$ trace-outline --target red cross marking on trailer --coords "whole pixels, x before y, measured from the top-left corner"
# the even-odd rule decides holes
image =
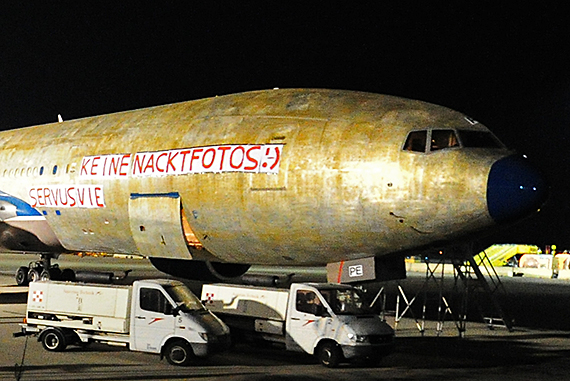
[[[35,302],[42,303],[43,301],[43,291],[39,290],[34,290],[32,294],[32,301]]]
[[[206,301],[204,302],[209,303],[211,303],[209,304],[213,303],[214,295],[214,293],[206,293]]]

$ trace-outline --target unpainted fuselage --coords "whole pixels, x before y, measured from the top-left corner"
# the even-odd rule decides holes
[[[507,213],[509,220],[536,209],[543,200],[543,186],[534,174],[519,181],[529,195],[523,207],[512,213],[499,210],[500,201],[488,199],[501,193],[503,185],[489,179],[494,165],[512,154],[499,143],[470,147],[453,134],[444,148],[435,147],[435,130],[489,132],[487,128],[455,111],[427,103],[376,94],[327,90],[272,90],[237,94],[0,132],[0,199],[8,207],[0,211],[0,243],[9,250],[46,252],[79,251],[141,254],[150,257],[207,260],[222,262],[260,264],[316,265],[363,257],[379,256],[445,241],[493,226]],[[423,149],[410,146],[410,133],[416,130],[424,142]]]

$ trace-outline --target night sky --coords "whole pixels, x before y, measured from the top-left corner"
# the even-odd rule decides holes
[[[245,91],[279,87],[332,88],[375,92],[422,100],[456,109],[485,124],[508,146],[528,155],[545,174],[552,187],[550,200],[541,213],[494,236],[497,242],[517,242],[542,245],[557,244],[560,249],[570,248],[570,209],[567,196],[570,185],[570,168],[567,149],[570,142],[570,19],[564,3],[532,2],[466,1],[431,2],[401,1],[342,2],[308,1],[209,1],[154,2],[156,3],[120,1],[87,5],[82,2],[3,2],[0,6],[0,130],[57,121],[57,114],[70,119]]]

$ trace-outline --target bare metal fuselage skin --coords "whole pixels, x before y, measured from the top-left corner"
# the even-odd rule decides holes
[[[26,204],[13,213],[8,210],[0,212],[1,226],[5,227],[1,242],[8,250],[49,252],[80,251],[142,254],[151,257],[206,260],[222,262],[260,264],[315,265],[392,253],[443,241],[492,226],[496,223],[488,208],[488,180],[493,164],[513,153],[503,148],[452,148],[430,152],[416,152],[403,149],[409,131],[425,128],[456,129],[483,131],[487,128],[450,109],[422,102],[375,94],[328,90],[271,90],[238,94],[0,132],[0,187],[10,208],[20,200]],[[19,238],[13,229],[29,233]],[[21,211],[28,206],[38,214]]]

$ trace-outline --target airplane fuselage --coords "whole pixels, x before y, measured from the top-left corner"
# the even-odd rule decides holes
[[[272,90],[237,94],[0,132],[0,199],[17,212],[0,211],[1,244],[9,250],[46,252],[77,251],[139,254],[151,257],[256,264],[313,265],[393,253],[442,242],[496,225],[503,218],[500,201],[488,200],[503,192],[490,178],[494,164],[513,155],[482,125],[450,109],[426,103],[378,94],[328,90]],[[533,190],[528,203],[503,219],[510,219],[536,209],[543,199],[543,189]],[[486,142],[469,146],[468,135],[483,136]],[[19,238],[13,229],[30,233]],[[533,173],[528,181],[539,181]]]

